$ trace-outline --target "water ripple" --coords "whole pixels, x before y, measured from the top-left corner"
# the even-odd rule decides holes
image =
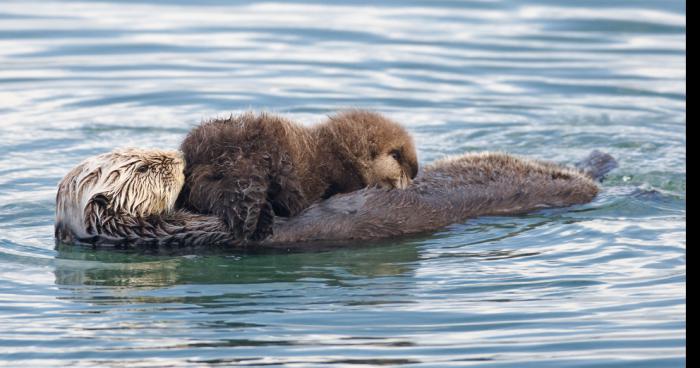
[[[686,4],[678,0],[589,1],[572,3],[550,0],[504,1],[347,1],[340,3],[312,0],[266,2],[247,0],[8,1],[0,12],[0,251],[0,366],[188,366],[219,365],[386,366],[663,367],[685,366],[686,322]],[[284,113],[307,124],[317,123],[334,110],[356,106],[375,108],[404,123],[415,137],[422,163],[463,151],[500,150],[571,164],[595,148],[610,152],[621,165],[604,180],[602,192],[591,204],[512,217],[479,218],[424,236],[365,247],[299,254],[152,254],[54,246],[52,227],[56,184],[70,168],[88,156],[120,146],[175,148],[189,129],[203,119],[253,109]]]

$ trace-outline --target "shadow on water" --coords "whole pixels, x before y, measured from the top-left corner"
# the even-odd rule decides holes
[[[197,256],[189,255],[151,255],[136,251],[95,250],[60,244],[57,249],[55,276],[57,285],[102,285],[106,286],[155,287],[183,284],[233,284],[291,282],[307,279],[325,280],[329,284],[342,285],[344,281],[360,277],[410,276],[415,262],[419,260],[419,253],[415,244],[402,244],[371,247],[345,248],[330,251],[297,253],[269,252],[234,254],[224,251],[210,250],[204,255],[199,251]]]
[[[56,244],[56,285],[100,285],[107,286],[154,287],[184,284],[234,284],[290,282],[306,279],[326,280],[330,284],[341,285],[346,281],[358,278],[394,276],[411,276],[419,261],[431,257],[455,257],[454,249],[464,249],[457,254],[462,258],[491,260],[517,258],[538,255],[538,251],[515,249],[493,249],[488,245],[518,237],[560,221],[577,222],[575,218],[566,220],[558,218],[572,211],[586,211],[569,207],[542,210],[528,215],[504,217],[484,217],[453,225],[437,231],[384,240],[298,243],[272,245],[243,249],[207,248],[164,248],[118,249],[107,247],[99,248],[62,244]],[[420,252],[426,245],[438,254],[429,255]],[[442,255],[436,245],[449,253]],[[456,239],[459,243],[452,244],[451,239]],[[469,233],[469,241],[463,237]]]

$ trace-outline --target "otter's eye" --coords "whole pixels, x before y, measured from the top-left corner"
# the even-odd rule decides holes
[[[401,157],[401,154],[399,150],[392,150],[390,153],[390,154],[396,161],[400,161]]]
[[[136,171],[139,173],[145,173],[149,170],[149,166],[147,165],[143,165],[139,167],[138,167]]]

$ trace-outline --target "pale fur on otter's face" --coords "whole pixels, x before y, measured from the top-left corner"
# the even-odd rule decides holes
[[[402,149],[396,148],[377,155],[371,162],[370,170],[366,173],[368,186],[377,186],[385,188],[394,188],[405,189],[409,186],[416,174],[410,168],[410,163],[407,170],[405,160],[402,154]]]
[[[80,164],[66,175],[58,186],[56,218],[58,224],[69,229],[78,236],[94,235],[95,230],[106,226],[106,222],[118,220],[127,217],[144,217],[166,213],[171,211],[184,182],[184,159],[179,151],[149,150],[129,148],[117,150],[90,158]]]
[[[338,150],[348,156],[359,166],[358,170],[365,186],[377,186],[385,188],[397,188],[404,189],[408,187],[418,171],[418,165],[415,147],[410,134],[399,124],[377,113],[364,110],[350,110],[331,117],[326,128],[339,146]]]

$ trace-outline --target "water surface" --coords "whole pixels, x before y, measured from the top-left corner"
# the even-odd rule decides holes
[[[673,0],[583,1],[347,1],[331,4],[325,1],[181,1],[3,1],[0,10],[0,366],[202,366],[213,365],[364,366],[676,367],[685,365],[686,305],[686,37],[685,2]],[[355,106],[376,109],[405,124],[416,138],[421,163],[464,151],[499,150],[571,164],[597,147],[614,155],[621,164],[602,185],[602,194],[591,204],[512,217],[487,217],[456,224],[431,235],[333,251],[297,254],[135,254],[53,246],[53,218],[56,183],[70,168],[88,156],[123,146],[175,148],[190,128],[203,119],[254,109],[280,113],[312,125],[337,109]]]

